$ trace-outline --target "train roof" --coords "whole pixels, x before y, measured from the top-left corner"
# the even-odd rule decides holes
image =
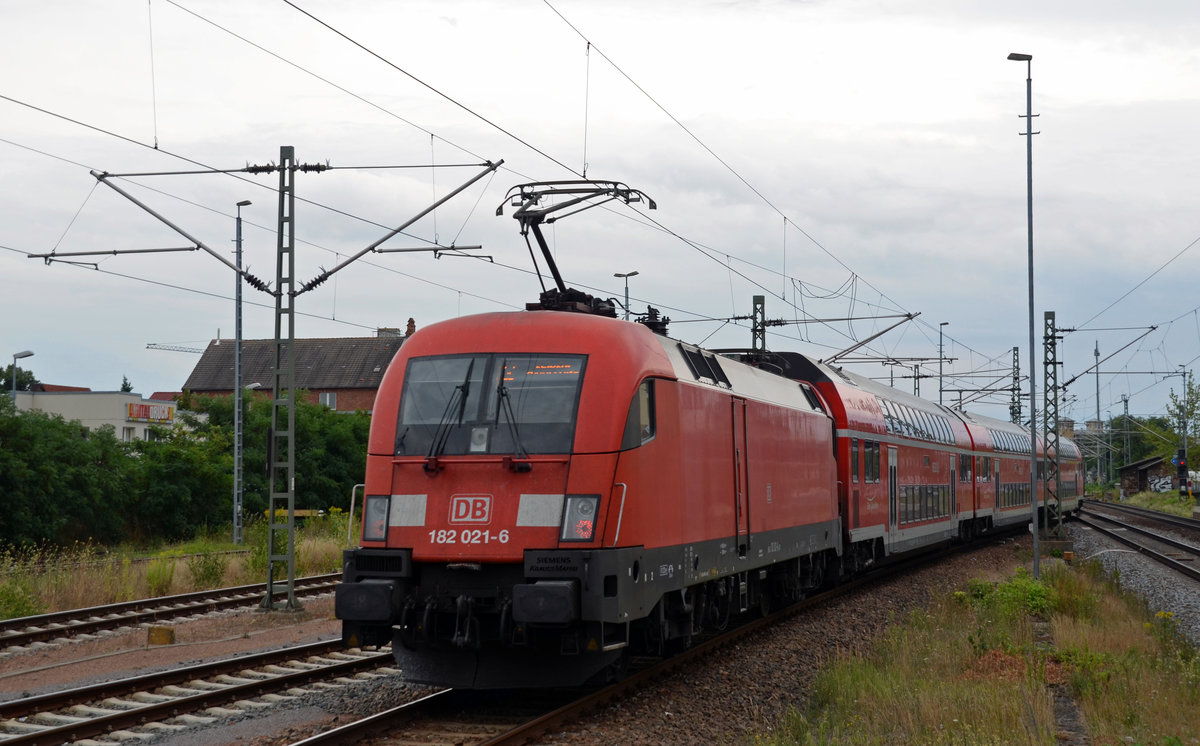
[[[772,352],[759,355],[766,367],[774,369],[782,375],[815,383],[829,383],[842,393],[854,390],[870,395],[880,402],[880,406],[902,405],[911,409],[954,419],[962,423],[978,448],[986,438],[993,451],[1029,454],[1029,428],[1015,423],[964,410],[951,408],[883,384],[865,376],[845,370],[841,367],[830,365],[796,352]],[[1070,438],[1060,436],[1060,449],[1067,458],[1080,458],[1079,449]],[[1044,445],[1041,437],[1036,437],[1039,453]],[[883,411],[884,418],[891,416],[891,412]]]

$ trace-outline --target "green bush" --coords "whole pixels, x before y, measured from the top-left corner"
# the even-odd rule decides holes
[[[243,534],[244,543],[248,552],[246,567],[252,574],[265,578],[267,569],[268,551],[267,545],[268,527],[266,518],[259,520],[254,520],[244,527]]]
[[[5,498],[5,520],[0,522],[0,546],[67,546],[75,542],[95,542],[106,547],[127,544],[147,546],[186,539],[207,526],[227,525],[232,509],[233,424],[231,397],[188,396],[181,400],[177,427],[154,427],[155,440],[123,443],[111,427],[90,430],[77,422],[35,411],[16,411],[10,398],[0,397],[0,493]],[[301,393],[296,404],[295,461],[296,509],[348,508],[351,486],[362,482],[370,420],[366,413],[342,414],[305,400]],[[268,506],[269,487],[265,449],[272,412],[271,401],[251,398],[244,418],[244,515],[260,515]],[[330,520],[329,529],[336,532],[338,520]]]
[[[224,577],[228,564],[228,556],[222,552],[210,549],[192,554],[187,558],[187,566],[192,578],[193,590],[204,590],[219,587]]]
[[[0,619],[8,619],[35,615],[44,613],[45,609],[41,606],[29,585],[28,582],[18,577],[10,577],[0,583]]]
[[[1029,575],[1028,571],[1021,568],[1012,580],[1002,583],[989,583],[974,579],[969,582],[967,595],[978,609],[990,613],[1003,620],[1012,620],[1028,614],[1043,617],[1053,608],[1053,595],[1049,587]]]

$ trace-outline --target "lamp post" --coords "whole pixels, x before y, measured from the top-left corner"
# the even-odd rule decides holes
[[[1028,319],[1030,372],[1029,377],[1030,425],[1029,429],[1031,445],[1030,459],[1031,515],[1031,528],[1033,535],[1033,575],[1035,579],[1039,578],[1038,505],[1037,492],[1037,470],[1038,460],[1035,430],[1036,418],[1035,324],[1034,313],[1034,266],[1032,168],[1032,109],[1032,89],[1031,66],[1032,54],[1009,53],[1007,59],[1013,61],[1023,61],[1027,63],[1027,75],[1026,98],[1027,104],[1025,136],[1027,140],[1027,224],[1028,246]]]
[[[1184,475],[1180,482],[1179,493],[1180,498],[1191,497],[1190,464],[1188,460],[1188,419],[1193,407],[1190,396],[1190,391],[1188,383],[1190,373],[1183,364],[1179,364],[1180,372],[1184,384],[1183,391],[1183,401],[1180,411],[1180,425],[1182,445],[1181,451],[1183,458],[1183,466]]]
[[[623,278],[625,282],[624,295],[624,319],[628,320],[630,316],[629,309],[629,287],[628,278],[638,275],[640,273],[636,270],[628,273],[614,273],[614,277],[619,278]]]
[[[1096,466],[1097,482],[1102,490],[1104,481],[1103,476],[1103,442],[1104,428],[1100,413],[1100,385],[1099,381],[1100,369],[1100,353],[1098,347],[1098,339],[1095,346],[1094,355],[1096,360],[1095,367],[1096,415],[1097,428],[1096,437],[1096,446],[1097,461]]]
[[[235,263],[237,271],[235,277],[235,334],[234,357],[234,421],[235,427],[233,505],[233,542],[240,545],[242,541],[243,469],[243,394],[241,361],[242,341],[242,227],[241,208],[252,203],[248,200],[243,200],[236,203],[237,209],[235,236]]]
[[[943,405],[943,368],[944,356],[943,337],[944,327],[950,322],[939,322],[939,405]]]
[[[16,394],[17,390],[16,377],[16,360],[33,356],[33,352],[29,350],[25,350],[20,352],[13,354],[13,360],[11,372],[12,393],[12,397],[14,408],[16,407]]]

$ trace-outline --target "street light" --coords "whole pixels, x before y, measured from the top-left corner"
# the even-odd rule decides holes
[[[1036,396],[1034,292],[1033,208],[1032,175],[1032,121],[1032,89],[1031,66],[1032,55],[1014,52],[1008,55],[1007,60],[1027,62],[1027,95],[1026,130],[1023,134],[1027,139],[1027,224],[1028,246],[1028,303],[1029,359],[1030,443],[1031,526],[1033,534],[1033,577],[1039,579],[1038,503],[1037,496],[1037,470],[1038,460],[1036,450]]]
[[[939,405],[943,405],[943,366],[944,358],[943,337],[944,327],[950,322],[939,322]]]
[[[16,377],[16,360],[33,356],[33,352],[29,350],[25,350],[20,352],[13,354],[13,360],[11,373],[12,379],[12,396],[14,407],[16,407],[16,394],[17,390]]]
[[[628,273],[614,273],[614,277],[618,278],[622,278],[625,280],[624,303],[624,319],[628,320],[630,316],[629,309],[629,289],[628,278],[638,275],[640,273],[636,270]]]
[[[248,200],[243,200],[236,203],[237,211],[235,237],[235,263],[237,271],[235,277],[235,335],[234,358],[234,420],[235,424],[233,510],[233,543],[242,544],[242,512],[244,484],[242,479],[243,445],[243,394],[241,361],[242,341],[242,225],[241,208],[252,203]]]

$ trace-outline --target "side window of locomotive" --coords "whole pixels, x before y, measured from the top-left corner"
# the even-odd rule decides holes
[[[627,450],[638,447],[652,439],[656,433],[654,386],[653,380],[646,380],[640,385],[631,402],[627,416],[622,442],[621,450]]]
[[[807,401],[814,411],[826,413],[820,399],[811,386],[807,383],[801,382],[799,385]]]
[[[851,438],[850,458],[852,482],[856,484],[859,482],[859,472],[860,468],[859,461],[859,442],[857,438]]]

